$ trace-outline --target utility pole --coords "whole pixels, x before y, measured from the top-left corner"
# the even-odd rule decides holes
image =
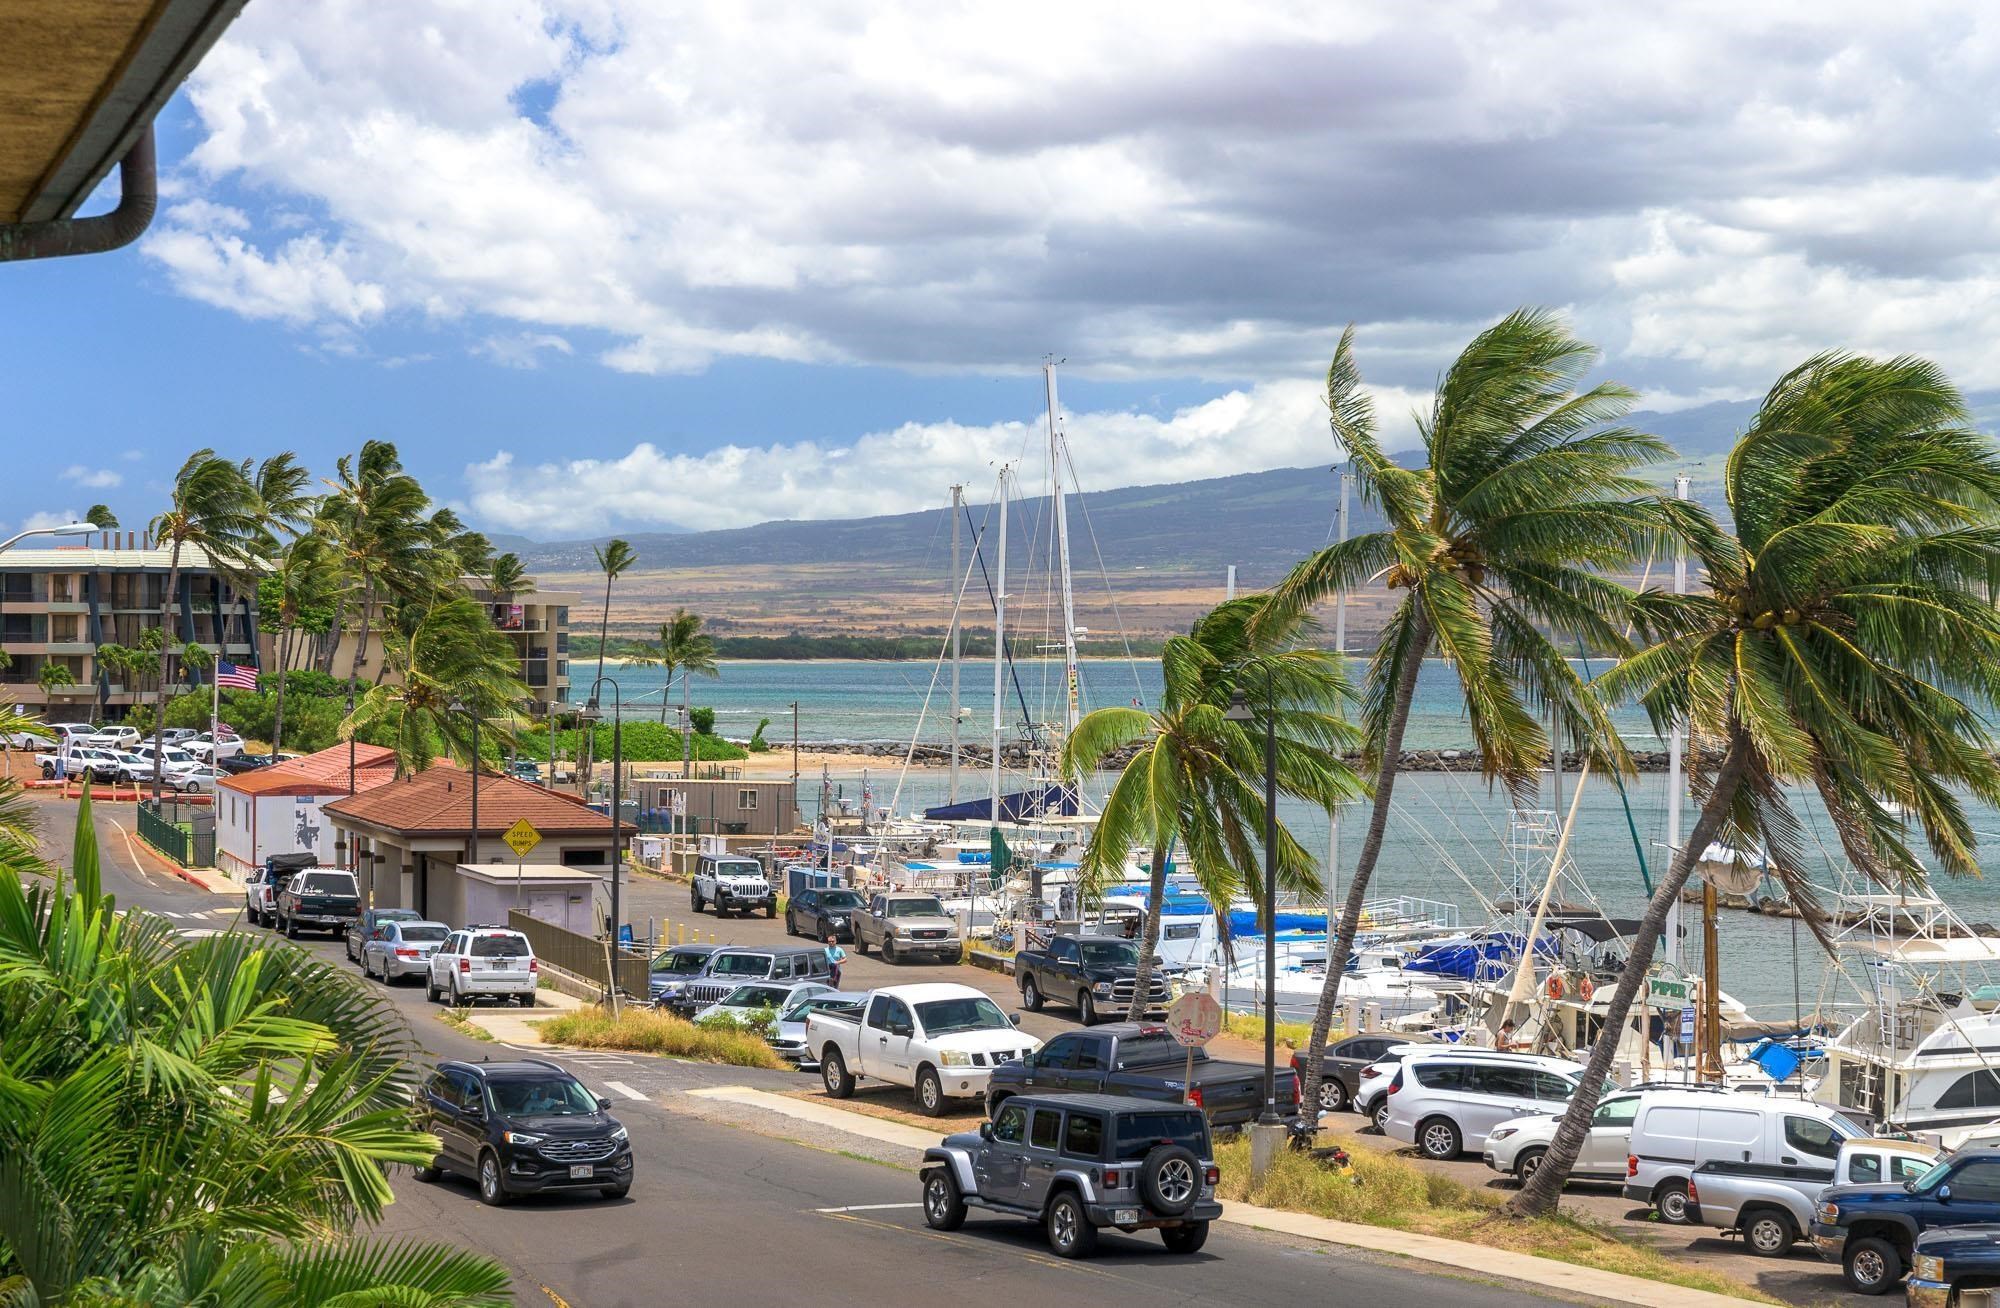
[[[798,700],[791,703],[792,721],[792,760],[791,781],[795,792],[800,778],[799,759],[799,716],[800,706]]]
[[[1681,838],[1681,813],[1683,798],[1683,725],[1677,720],[1670,729],[1668,741],[1668,768],[1665,837],[1669,862],[1678,855]],[[1681,931],[1681,903],[1677,897],[1669,906],[1666,918],[1666,939],[1665,960],[1677,974],[1684,966]],[[1686,594],[1687,560],[1685,551],[1676,547],[1672,591],[1677,595]],[[1677,475],[1674,484],[1674,496],[1681,501],[1689,498],[1690,481],[1686,475]]]
[[[961,568],[961,533],[963,484],[953,484],[951,489],[952,549],[952,565],[950,601],[950,638],[951,660],[949,722],[950,744],[948,801],[955,804],[958,799],[961,752],[960,690],[961,637],[959,614],[963,583]]]

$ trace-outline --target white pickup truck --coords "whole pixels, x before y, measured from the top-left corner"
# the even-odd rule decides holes
[[[816,1010],[807,1021],[806,1049],[817,1052],[826,1092],[834,1098],[849,1098],[858,1079],[865,1078],[912,1088],[919,1108],[930,1116],[942,1114],[947,1098],[983,1098],[992,1069],[1036,1051],[1042,1042],[1015,1029],[1015,1022],[984,992],[960,984],[936,983],[889,987],[871,992],[857,1017]]]

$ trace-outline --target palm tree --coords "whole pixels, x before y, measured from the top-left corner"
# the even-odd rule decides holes
[[[332,624],[332,603],[335,584],[328,544],[318,535],[308,534],[295,538],[275,554],[272,572],[259,582],[259,609],[274,622],[275,695],[272,740],[273,751],[284,749],[282,741],[287,673],[292,670],[299,636],[324,631]]]
[[[175,613],[184,551],[190,547],[200,550],[215,570],[243,590],[249,585],[243,580],[263,539],[263,518],[257,490],[240,466],[205,448],[192,454],[174,477],[169,507],[151,521],[149,530],[156,544],[169,550],[169,569],[162,599],[160,628],[167,637],[161,647],[153,726],[152,798],[157,804],[161,793],[161,751],[170,660],[177,642],[170,636],[179,630]],[[192,632],[183,632],[181,644],[192,639]]]
[[[1723,486],[1736,535],[1721,532],[1695,507],[1681,509],[1691,550],[1705,572],[1705,589],[1693,595],[1642,597],[1649,647],[1626,658],[1596,683],[1606,698],[1643,703],[1657,728],[1686,721],[1694,739],[1719,751],[1695,822],[1641,921],[1580,1085],[1539,1170],[1510,1206],[1525,1216],[1549,1212],[1572,1166],[1668,914],[1700,854],[1714,840],[1767,849],[1771,870],[1825,944],[1823,924],[1804,862],[1806,840],[1785,788],[1809,785],[1820,797],[1852,865],[1877,883],[1898,887],[1926,880],[1897,804],[1921,826],[1925,843],[1946,875],[1976,875],[1975,836],[1962,809],[1960,789],[1989,805],[2000,801],[1994,736],[1964,695],[1985,706],[2000,696],[2000,621],[1985,587],[2000,570],[2000,455],[1971,422],[1956,388],[1925,360],[1816,355],[1776,383],[1727,460]]]
[[[671,620],[659,628],[658,654],[647,661],[665,670],[660,722],[665,723],[668,701],[676,671],[681,674],[681,708],[684,775],[691,776],[692,757],[689,676],[697,674],[712,678],[719,676],[714,639],[701,631],[703,620],[700,615],[678,607]]]
[[[120,525],[117,517],[107,505],[94,503],[83,516],[83,521],[87,521],[105,531],[117,529]]]
[[[452,757],[476,767],[470,744],[473,712],[486,724],[486,735],[504,752],[512,742],[507,725],[512,707],[528,696],[510,641],[494,627],[484,609],[469,596],[461,594],[437,601],[408,634],[393,628],[384,633],[385,661],[394,678],[367,690],[340,729],[343,740],[381,724],[395,754],[398,777],[422,771],[431,764],[440,746]]]
[[[355,458],[344,456],[337,461],[337,475],[315,518],[315,529],[331,542],[345,581],[338,605],[344,611],[350,599],[361,612],[348,677],[359,681],[378,606],[397,596],[421,593],[435,563],[431,556],[433,542],[425,515],[430,500],[416,479],[404,471],[394,444],[369,439]],[[329,673],[333,650],[329,648],[326,655]]]
[[[1432,406],[1417,418],[1427,466],[1404,467],[1384,452],[1353,355],[1351,327],[1343,336],[1327,376],[1332,431],[1355,465],[1363,495],[1381,508],[1387,527],[1325,548],[1298,565],[1273,594],[1272,615],[1288,616],[1379,577],[1403,597],[1388,620],[1367,672],[1363,723],[1368,763],[1375,769],[1372,811],[1328,960],[1327,980],[1316,1009],[1309,1048],[1323,1047],[1386,831],[1410,707],[1423,661],[1433,650],[1447,659],[1460,686],[1485,777],[1518,792],[1530,785],[1551,745],[1536,708],[1552,709],[1568,741],[1621,754],[1601,708],[1564,657],[1560,641],[1616,650],[1626,647],[1622,626],[1630,593],[1603,576],[1650,543],[1665,521],[1656,496],[1630,473],[1669,452],[1659,439],[1612,423],[1629,409],[1634,393],[1612,383],[1577,389],[1597,354],[1547,311],[1519,310],[1477,335],[1441,377]],[[1308,1058],[1303,1103],[1317,1104],[1321,1060]]]
[[[356,1221],[377,1222],[391,1197],[387,1167],[431,1164],[439,1142],[410,1126],[407,1107],[415,1049],[393,1007],[350,976],[309,954],[237,932],[186,941],[163,919],[118,908],[101,890],[87,789],[66,877],[0,828],[0,1070],[0,1299],[10,1304],[155,1303],[496,1305],[509,1302],[507,1272],[489,1260],[444,1246],[363,1244],[347,1234]]]
[[[1267,596],[1232,599],[1196,622],[1189,635],[1169,638],[1162,652],[1163,696],[1158,712],[1118,706],[1095,710],[1082,718],[1064,746],[1062,774],[1076,778],[1096,770],[1113,751],[1137,746],[1112,788],[1078,866],[1086,897],[1119,878],[1136,849],[1148,851],[1150,895],[1130,1018],[1142,1017],[1160,934],[1167,864],[1176,845],[1184,850],[1207,897],[1223,914],[1239,890],[1261,888],[1266,724],[1277,727],[1278,790],[1331,812],[1364,790],[1342,755],[1359,737],[1332,709],[1352,696],[1333,654],[1288,646],[1304,626],[1299,618],[1266,620]],[[1311,895],[1320,889],[1316,864],[1282,823],[1276,828],[1278,877],[1288,889]],[[1247,725],[1224,717],[1233,690],[1243,690],[1255,716]]]
[[[496,603],[509,603],[516,596],[533,592],[537,585],[516,553],[508,552],[494,556],[484,577]]]
[[[592,548],[596,563],[605,576],[605,595],[600,625],[599,659],[597,665],[597,679],[602,680],[604,670],[608,637],[608,614],[613,581],[637,563],[636,555],[626,540],[612,537],[605,545]],[[583,792],[588,790],[593,760],[594,732],[585,732],[580,772],[580,787]],[[597,698],[594,682],[588,698]]]

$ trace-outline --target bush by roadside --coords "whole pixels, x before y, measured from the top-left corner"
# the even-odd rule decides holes
[[[576,1047],[650,1053],[728,1065],[779,1070],[786,1066],[762,1039],[738,1030],[704,1029],[681,1019],[643,1009],[627,1008],[615,1019],[603,1008],[583,1008],[536,1024],[544,1041]]]
[[[1357,1139],[1321,1135],[1321,1144],[1337,1143],[1350,1154],[1351,1166],[1339,1174],[1303,1154],[1284,1149],[1260,1185],[1250,1184],[1250,1146],[1246,1139],[1218,1145],[1216,1154],[1223,1175],[1218,1197],[1337,1220],[1426,1234],[1765,1303],[1781,1302],[1728,1277],[1683,1266],[1648,1244],[1591,1221],[1568,1215],[1522,1222],[1500,1213],[1501,1200],[1427,1171],[1408,1160],[1372,1149]]]

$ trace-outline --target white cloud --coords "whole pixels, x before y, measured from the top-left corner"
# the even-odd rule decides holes
[[[532,370],[540,367],[540,356],[543,351],[551,351],[567,357],[575,352],[568,340],[556,334],[521,332],[506,336],[489,336],[471,348],[471,354],[486,357],[503,366],[524,370]]]
[[[122,485],[124,479],[122,474],[112,469],[96,469],[83,465],[70,465],[61,472],[60,476],[64,479],[90,489],[111,489]]]
[[[483,521],[517,531],[573,536],[600,533],[606,524],[707,529],[737,527],[772,519],[845,518],[910,511],[937,505],[953,482],[990,487],[1002,462],[1014,464],[1019,494],[1034,495],[1047,472],[1042,418],[1024,419],[974,427],[950,422],[912,423],[863,436],[851,445],[804,441],[758,447],[724,446],[699,455],[674,454],[644,442],[621,457],[526,464],[508,451],[466,469],[469,509]],[[1129,411],[1068,414],[1065,425],[1078,480],[1084,490],[1175,482],[1285,466],[1334,463],[1338,458],[1318,385],[1280,381],[1231,392],[1163,418]],[[1386,441],[1394,447],[1413,440],[1412,395],[1380,389],[1375,394]]]
[[[80,511],[71,508],[67,508],[57,511],[38,511],[28,516],[16,530],[21,532],[37,530],[80,522],[82,520]],[[51,538],[40,538],[23,544],[47,546]]]
[[[119,456],[122,461],[129,462],[138,462],[143,460],[145,456],[143,451],[135,449],[130,449],[121,452]]]

